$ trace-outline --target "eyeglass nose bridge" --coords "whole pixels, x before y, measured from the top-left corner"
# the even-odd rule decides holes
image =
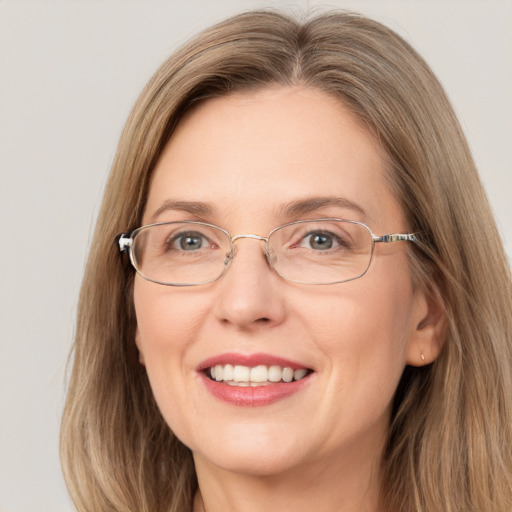
[[[268,262],[271,263],[270,255],[268,252],[268,244],[269,238],[258,235],[252,234],[237,234],[239,235],[232,236],[230,242],[231,240],[231,249],[230,253],[226,254],[226,258],[224,264],[227,266],[232,260],[235,254],[234,242],[240,239],[245,238],[249,238],[251,239],[265,242],[266,245],[265,256]]]
[[[250,234],[240,234],[232,237],[231,238],[231,242],[233,243],[237,240],[243,238],[249,238],[257,240],[260,240],[265,242],[268,243],[268,237],[263,237],[258,235]]]

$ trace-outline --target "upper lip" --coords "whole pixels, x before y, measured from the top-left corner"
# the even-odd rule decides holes
[[[209,358],[201,362],[197,368],[197,371],[202,371],[208,368],[218,365],[223,365],[227,364],[253,367],[261,365],[271,366],[274,365],[296,369],[311,369],[309,366],[302,363],[285,358],[263,353],[248,354],[234,353],[224,353]]]

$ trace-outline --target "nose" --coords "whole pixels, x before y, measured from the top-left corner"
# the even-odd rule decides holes
[[[235,253],[229,269],[223,277],[217,283],[218,293],[214,308],[217,318],[222,322],[233,326],[241,330],[253,330],[264,326],[269,327],[277,325],[283,321],[286,312],[284,297],[281,292],[284,282],[272,269],[268,263],[264,249],[265,238],[259,237],[247,237],[235,237]]]

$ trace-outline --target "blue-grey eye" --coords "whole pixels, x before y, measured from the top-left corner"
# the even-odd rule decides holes
[[[333,233],[327,232],[315,231],[317,232],[311,232],[304,236],[301,241],[300,245],[307,248],[312,249],[316,251],[324,251],[335,248],[339,247],[341,242],[339,237]]]
[[[193,251],[201,249],[208,246],[208,240],[205,236],[198,232],[188,232],[179,235],[173,238],[171,246],[174,249],[185,251]]]
[[[318,250],[327,250],[332,248],[334,244],[333,236],[323,233],[312,233],[306,237],[308,245],[313,249]]]

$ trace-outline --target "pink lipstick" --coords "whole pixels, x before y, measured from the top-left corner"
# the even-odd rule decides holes
[[[202,380],[208,391],[216,398],[233,405],[250,407],[268,405],[288,397],[302,390],[310,381],[314,370],[299,362],[266,354],[255,354],[247,355],[235,353],[226,353],[207,359],[200,364],[197,369]]]

